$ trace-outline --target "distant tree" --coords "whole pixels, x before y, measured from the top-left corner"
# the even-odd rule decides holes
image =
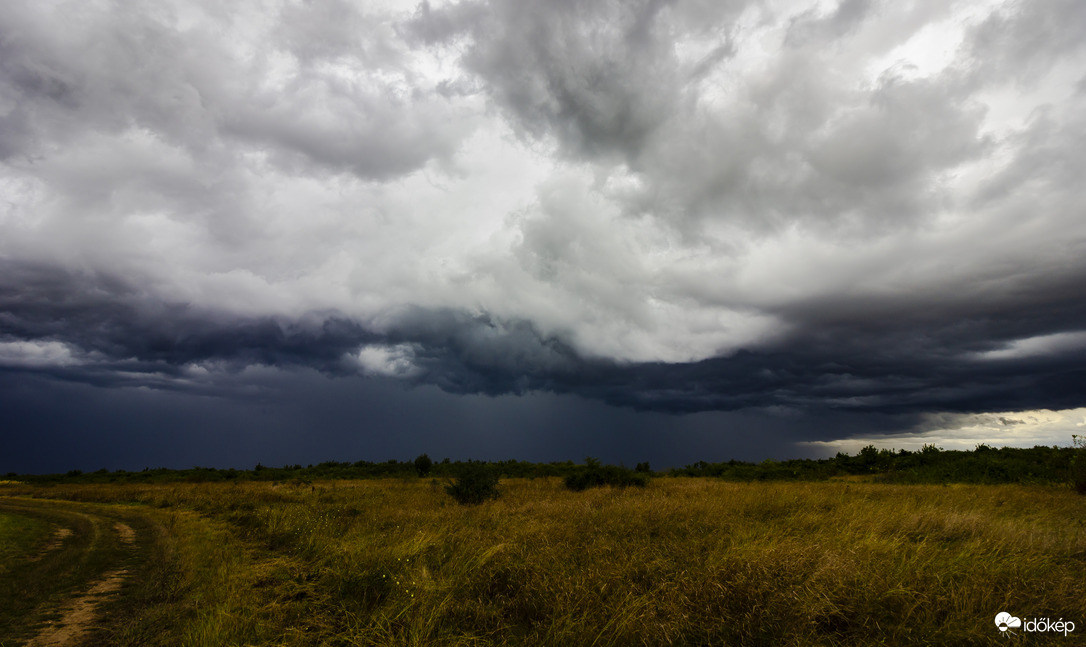
[[[418,456],[414,461],[414,466],[416,471],[420,477],[425,477],[430,471],[433,465],[433,462],[428,455],[424,453]]]
[[[652,471],[649,462],[639,462],[635,467],[635,472],[642,473],[649,473]]]
[[[1070,463],[1072,487],[1080,494],[1086,495],[1086,436],[1073,435],[1072,434],[1073,452]]]
[[[857,456],[861,465],[866,468],[873,470],[878,460],[879,454],[878,449],[872,445],[868,445],[861,449]]]
[[[564,483],[567,488],[574,491],[582,491],[591,487],[612,486],[622,488],[630,486],[644,487],[649,482],[649,475],[644,472],[635,472],[623,467],[604,465],[597,459],[590,457],[586,457],[584,466],[565,476]]]

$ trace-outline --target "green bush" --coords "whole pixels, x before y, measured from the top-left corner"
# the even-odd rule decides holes
[[[446,487],[446,492],[460,504],[469,505],[481,504],[489,499],[497,499],[500,494],[497,487],[499,479],[496,472],[484,463],[469,462],[462,467],[455,483]]]
[[[603,465],[595,458],[586,458],[585,466],[566,476],[564,482],[567,488],[574,491],[581,491],[592,487],[611,486],[623,488],[630,486],[645,487],[649,480],[649,475],[644,472],[636,472],[623,467]]]

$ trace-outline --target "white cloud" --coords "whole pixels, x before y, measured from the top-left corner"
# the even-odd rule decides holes
[[[353,359],[361,369],[364,374],[405,378],[413,377],[419,374],[421,370],[414,362],[414,350],[410,344],[400,344],[398,345],[372,345],[361,348]]]
[[[1072,434],[1081,433],[1075,428],[1083,426],[1082,420],[1086,420],[1086,408],[1058,410],[1041,410],[976,414],[930,414],[910,433],[880,435],[874,434],[827,441],[806,442],[801,444],[824,449],[830,453],[839,451],[853,454],[865,446],[873,445],[881,449],[901,449],[916,451],[928,443],[947,450],[973,450],[978,443],[996,447],[1069,446]]]
[[[978,353],[974,356],[980,360],[1005,360],[1044,356],[1080,350],[1086,348],[1086,331],[1079,331],[1039,336],[1016,340],[999,349]]]
[[[0,366],[32,368],[65,367],[79,365],[83,362],[68,344],[52,341],[8,341],[0,343]]]

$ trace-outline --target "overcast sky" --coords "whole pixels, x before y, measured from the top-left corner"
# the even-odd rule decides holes
[[[0,11],[0,471],[225,466],[433,456],[682,463],[824,455],[874,442],[886,447],[1064,444],[1086,427],[1086,98],[1086,4],[1079,0],[844,2],[493,0],[489,2],[205,1],[14,1]]]

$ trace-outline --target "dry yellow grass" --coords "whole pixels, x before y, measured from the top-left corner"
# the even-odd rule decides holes
[[[1086,500],[1065,489],[1011,486],[898,486],[862,483],[742,484],[690,478],[656,480],[645,489],[566,491],[556,479],[502,481],[502,498],[476,507],[458,507],[437,484],[425,480],[333,482],[304,485],[255,483],[225,484],[60,486],[33,491],[42,496],[104,502],[135,501],[179,522],[173,533],[189,547],[174,556],[187,595],[201,595],[211,602],[205,611],[195,610],[187,644],[471,645],[502,644],[581,645],[777,645],[996,644],[995,613],[1070,619],[1086,635]],[[216,564],[217,576],[204,573],[200,560]]]

